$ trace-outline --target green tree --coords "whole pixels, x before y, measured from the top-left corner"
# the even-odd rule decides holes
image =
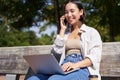
[[[33,31],[24,31],[25,27],[26,28],[29,30],[29,28],[33,26],[33,25],[36,26],[40,26],[42,25],[38,25],[38,22],[46,20],[47,22],[45,28],[44,26],[39,30],[43,31],[45,30],[47,25],[51,23],[55,22],[54,16],[50,16],[54,14],[54,10],[50,10],[55,8],[53,8],[53,5],[49,5],[50,1],[48,0],[34,0],[36,1],[30,0],[0,0],[0,27],[1,31],[0,29],[0,35],[3,37],[0,37],[1,43],[0,41],[0,46],[13,46],[30,45],[35,45],[39,44],[38,39],[34,32]],[[44,27],[45,29],[42,28]],[[1,30],[4,29],[6,30]]]
[[[47,29],[48,25],[53,25],[54,23],[57,27],[58,28],[58,32],[57,32],[58,34],[60,29],[59,20],[60,16],[64,14],[64,5],[68,0],[34,0],[36,1],[30,0],[0,0],[0,42],[0,46],[15,46],[28,45],[47,44],[51,44],[52,42],[53,36],[49,35],[51,36],[45,34],[41,36],[41,37],[38,41],[38,39],[34,32],[30,31],[30,29],[29,28],[33,26],[40,26],[40,32],[44,31]],[[118,0],[81,0],[83,3],[84,4],[87,16],[85,23],[96,28],[101,33],[103,41],[120,41],[120,23],[119,25],[120,19],[119,15],[120,9],[120,1]],[[44,22],[42,21],[46,21],[45,25],[38,24],[41,22]],[[24,31],[27,27],[28,31]],[[48,42],[49,41],[51,42]]]
[[[120,2],[119,0],[94,0],[94,6],[100,11],[96,12],[101,18],[100,17],[100,21],[99,24],[108,28],[109,28],[109,36],[110,40],[108,41],[118,41],[116,40],[120,41],[120,23],[119,25],[120,19],[120,13],[119,15],[120,9],[120,4],[119,6]]]
[[[42,45],[46,45],[53,44],[53,42],[54,38],[53,40],[55,33],[53,32],[54,33],[49,34],[51,35],[45,34],[40,35],[42,36],[39,40],[40,43],[38,44]]]
[[[34,21],[35,16],[39,15],[40,16],[44,17],[43,15],[38,12],[38,10],[42,10],[42,9],[45,5],[46,2],[43,0],[34,0],[36,1],[30,0],[0,0],[0,18],[2,18],[5,23],[3,24],[10,25],[8,26],[18,29],[16,30],[20,30],[24,27],[31,27],[31,26],[35,20]],[[43,20],[42,18],[39,20]]]
[[[29,43],[27,39],[27,36],[24,35],[27,34],[23,32],[21,33],[17,31],[12,31],[7,27],[9,26],[1,26],[0,31],[0,45],[1,47],[6,46],[15,46],[16,44],[16,46],[20,45],[18,46],[23,45],[29,45]]]
[[[15,30],[11,30],[6,26],[1,26],[0,31],[0,47],[7,46],[25,46],[34,45],[38,45],[39,42],[37,41],[39,40],[33,31],[20,32],[20,31]]]

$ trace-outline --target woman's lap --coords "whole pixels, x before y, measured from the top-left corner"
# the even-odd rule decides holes
[[[36,74],[36,75],[31,77],[28,79],[26,80],[89,80],[88,75],[89,77],[89,72],[87,68],[81,68],[80,70],[64,75],[56,74],[51,76],[40,74]],[[69,62],[77,62],[82,60],[82,56],[76,55],[71,55],[73,56],[68,56],[64,61],[63,63]],[[74,60],[75,61],[73,61],[73,60]]]
[[[37,74],[27,79],[28,80],[47,80],[50,76],[49,75]]]
[[[40,74],[33,76],[26,80],[89,80],[88,76],[90,75],[88,74],[87,73],[85,69],[84,70],[82,69],[78,70],[80,71],[73,72],[66,75],[64,75],[56,74],[51,76],[41,75]]]
[[[90,75],[85,73],[87,72],[86,71],[81,69],[79,71],[73,72],[66,75],[58,75],[60,74],[53,75],[48,78],[48,80],[89,80],[88,76]]]

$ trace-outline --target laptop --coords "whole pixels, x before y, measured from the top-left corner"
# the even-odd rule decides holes
[[[24,58],[28,63],[31,68],[32,68],[33,72],[37,73],[46,74],[67,74],[77,70],[80,70],[78,69],[72,70],[65,72],[64,72],[58,62],[54,56],[55,55],[49,54],[41,54],[39,55],[25,55],[23,56]]]

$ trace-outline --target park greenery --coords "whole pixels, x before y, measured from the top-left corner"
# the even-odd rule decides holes
[[[48,35],[49,34],[42,34],[41,33],[45,31],[48,27],[52,27],[52,25],[56,25],[57,29],[57,33],[59,33],[60,28],[59,24],[59,20],[60,16],[64,14],[64,4],[69,0],[0,0],[0,47],[13,46],[21,46],[40,45],[48,45],[53,44],[54,38],[56,33],[54,32]],[[113,42],[120,41],[120,0],[79,0],[82,1],[85,8],[86,14],[86,18],[85,22],[86,24],[95,28],[99,31],[102,38],[103,42]],[[39,27],[39,33],[41,34],[41,36],[42,37],[38,37],[34,31],[30,30],[30,29],[32,26]],[[44,22],[45,20],[46,22],[44,25],[38,24]]]

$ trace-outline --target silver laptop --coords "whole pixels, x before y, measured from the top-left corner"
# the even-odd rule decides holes
[[[26,61],[27,61],[29,65],[35,73],[50,74],[67,74],[74,71],[78,70],[80,69],[71,70],[67,72],[64,72],[58,62],[54,56],[55,55],[49,54],[41,54],[39,55],[25,55],[23,56]]]

